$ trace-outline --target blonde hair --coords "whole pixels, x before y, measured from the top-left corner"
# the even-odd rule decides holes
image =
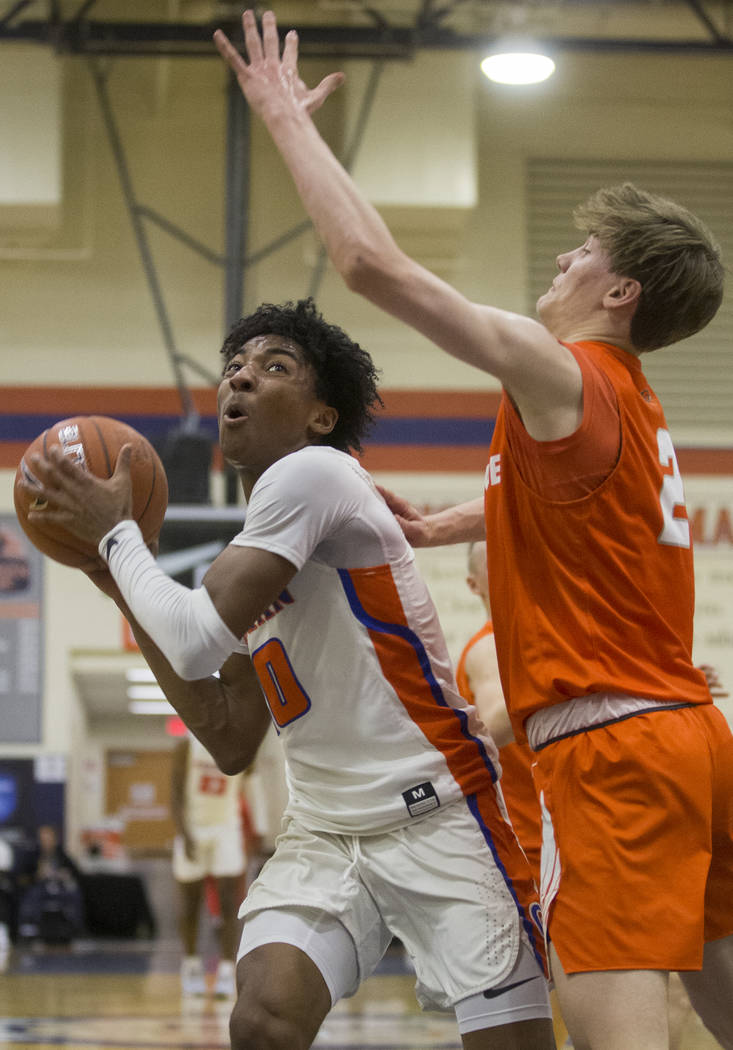
[[[628,182],[620,185],[599,190],[573,213],[576,226],[587,234],[595,236],[608,255],[612,272],[638,280],[641,285],[641,296],[631,324],[631,341],[638,351],[650,351],[688,337],[705,327],[714,316],[722,302],[724,273],[720,249],[706,225],[685,208],[672,201],[640,189]]]

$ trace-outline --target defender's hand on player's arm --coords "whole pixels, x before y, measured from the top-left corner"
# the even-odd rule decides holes
[[[29,510],[28,519],[30,523],[39,522],[58,524],[83,541],[97,545],[111,528],[121,521],[132,517],[132,493],[130,470],[131,445],[125,445],[120,451],[114,473],[109,479],[100,479],[76,463],[57,446],[52,445],[45,456],[35,454],[30,457],[33,472],[40,484],[40,490],[35,485],[32,490],[36,500],[45,499],[46,505],[41,509]]]
[[[215,30],[214,41],[219,52],[237,78],[239,84],[251,108],[264,119],[268,113],[305,110],[309,115],[317,110],[331,93],[343,83],[345,74],[338,72],[328,75],[314,89],[308,89],[298,75],[298,40],[296,31],[287,32],[281,58],[278,33],[275,15],[269,10],[262,16],[262,32],[261,36],[252,10],[246,10],[241,18],[249,62],[244,59],[221,30]]]
[[[378,490],[400,526],[408,542],[414,547],[424,547],[431,546],[431,534],[429,518],[418,511],[415,507],[402,497],[381,486],[377,485]]]
[[[446,508],[431,514],[424,515],[405,499],[379,485],[377,488],[395,517],[409,543],[414,547],[431,547],[486,539],[483,508],[483,501],[481,497],[465,503]]]

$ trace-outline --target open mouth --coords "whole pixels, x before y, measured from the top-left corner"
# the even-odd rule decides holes
[[[230,406],[225,411],[224,418],[229,421],[234,421],[247,418],[245,414],[240,409],[235,406]]]

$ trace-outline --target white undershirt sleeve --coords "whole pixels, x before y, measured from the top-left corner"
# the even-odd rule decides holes
[[[130,519],[119,523],[105,535],[99,545],[99,550],[135,618],[167,658],[178,675],[185,680],[192,681],[216,673],[233,651],[246,653],[247,649],[229,629],[219,615],[205,587],[192,590],[172,579],[159,568],[144,541],[137,523]]]

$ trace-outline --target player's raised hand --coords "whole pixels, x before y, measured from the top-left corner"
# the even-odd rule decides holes
[[[254,14],[251,10],[245,10],[242,20],[248,63],[219,28],[214,34],[214,41],[219,52],[236,76],[244,95],[252,109],[262,117],[280,112],[304,110],[310,114],[319,108],[329,95],[344,82],[344,74],[340,72],[329,74],[316,87],[309,89],[300,78],[298,71],[298,40],[296,31],[287,32],[281,56],[277,25],[274,13],[268,10],[262,17],[262,33],[258,28]]]

